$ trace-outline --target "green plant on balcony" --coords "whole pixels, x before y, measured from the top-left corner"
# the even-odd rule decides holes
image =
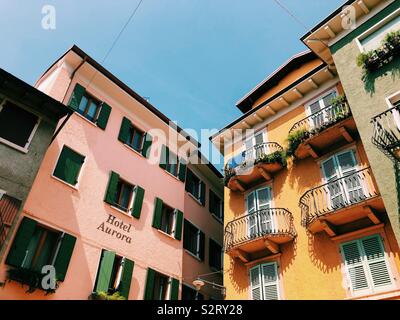
[[[54,293],[58,287],[57,279],[55,281],[56,287],[53,289],[46,289],[42,287],[42,281],[45,275],[39,272],[24,268],[11,268],[7,270],[7,279],[10,281],[15,281],[28,286],[27,293],[31,293],[38,289],[45,291],[47,295],[48,294]]]
[[[103,291],[99,292],[93,292],[89,297],[90,300],[126,300],[125,297],[121,296],[119,292],[117,291],[112,294],[109,294]]]
[[[299,129],[289,134],[287,138],[288,148],[287,146],[286,154],[289,158],[295,156],[295,153],[300,144],[310,137],[310,131],[309,131],[305,129]]]
[[[275,152],[268,154],[263,154],[255,160],[255,164],[262,163],[267,164],[271,164],[278,163],[285,167],[287,164],[287,158],[286,151],[275,151]]]

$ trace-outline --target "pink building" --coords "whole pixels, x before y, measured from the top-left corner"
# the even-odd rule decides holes
[[[74,46],[52,65],[36,83],[36,87],[55,99],[71,106],[77,112],[60,121],[58,136],[49,147],[24,207],[20,220],[0,267],[0,282],[7,282],[0,290],[0,299],[87,299],[94,292],[111,295],[115,292],[128,299],[140,299],[221,298],[220,292],[205,285],[198,294],[191,283],[199,275],[205,275],[206,279],[222,284],[222,276],[215,271],[221,270],[221,250],[223,233],[222,190],[221,174],[210,164],[187,164],[190,159],[198,158],[198,143],[180,128],[171,124],[169,119],[77,47]],[[40,272],[45,265],[55,266],[57,285],[54,293],[51,286],[46,293]],[[165,133],[167,142],[152,133],[155,128]],[[29,294],[25,293],[29,287],[37,290]]]

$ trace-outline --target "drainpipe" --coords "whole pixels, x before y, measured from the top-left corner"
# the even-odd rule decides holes
[[[62,103],[64,103],[64,101],[72,83],[72,81],[76,73],[86,61],[87,59],[86,55],[81,62],[75,69],[72,73],[70,77],[70,82],[64,96],[62,100]],[[69,113],[60,126],[56,131],[51,140],[50,144],[53,142],[59,133],[63,128],[71,116],[72,116],[73,112],[71,113]]]

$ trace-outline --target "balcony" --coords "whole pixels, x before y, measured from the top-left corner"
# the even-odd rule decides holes
[[[294,156],[299,159],[303,159],[309,156],[317,158],[329,151],[333,145],[338,146],[353,142],[354,138],[357,133],[357,129],[348,104],[346,100],[342,100],[340,103],[336,103],[324,108],[317,112],[295,123],[289,131],[288,142],[289,140],[288,154]]]
[[[225,246],[225,252],[235,259],[237,257],[244,262],[248,262],[269,255],[278,253],[280,250],[279,245],[292,241],[296,235],[293,223],[293,216],[288,210],[281,208],[270,208],[257,211],[238,218],[230,222],[226,225],[224,238]]]
[[[302,225],[308,229],[312,234],[324,231],[331,237],[344,233],[360,229],[381,223],[380,215],[384,210],[384,206],[381,198],[377,190],[370,168],[365,168],[340,178],[336,179],[307,191],[300,199],[299,205],[302,213]]]
[[[373,118],[371,121],[374,127],[372,141],[373,144],[387,156],[392,160],[396,161],[400,161],[400,106],[396,106],[386,111],[381,113]]]
[[[270,180],[274,174],[286,166],[286,158],[282,146],[275,142],[268,142],[266,143],[259,144],[243,152],[239,160],[235,163],[228,164],[225,168],[225,184],[230,190],[244,192],[255,185]]]

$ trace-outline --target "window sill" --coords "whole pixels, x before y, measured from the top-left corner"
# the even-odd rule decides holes
[[[132,147],[125,143],[123,143],[124,146],[131,151],[137,155],[143,158],[145,157],[140,153],[140,152],[136,150]]]
[[[179,177],[174,175],[168,171],[164,169],[162,169],[163,171],[176,180],[180,182],[182,182],[179,178]]]
[[[391,298],[396,297],[400,297],[400,290],[398,289],[394,289],[396,290],[390,290],[381,292],[365,294],[358,296],[348,297],[350,298],[344,299],[347,300],[378,300]]]
[[[174,240],[178,240],[176,239],[175,239],[174,235],[170,234],[167,233],[159,229],[157,229],[158,232]]]
[[[203,262],[200,258],[188,250],[186,248],[185,251],[188,255],[197,260],[199,261],[197,262]]]
[[[186,191],[189,196],[201,206],[204,207],[204,206],[200,201],[200,200],[195,197],[195,196],[190,193],[191,192]]]
[[[216,215],[213,213],[211,213],[212,217],[216,220],[221,224],[223,224],[224,223],[222,219],[221,219]]]
[[[0,142],[16,150],[25,154],[28,153],[28,148],[26,147],[22,147],[15,144],[3,138],[0,138]]]
[[[116,207],[117,206],[109,205],[111,208],[120,213],[128,217],[132,218],[132,214],[131,216],[129,213],[130,212],[124,211],[123,210]]]
[[[75,185],[76,186],[72,185],[57,177],[52,174],[51,173],[51,177],[56,180],[69,187],[70,188],[71,188],[76,191],[80,190],[78,188],[78,184],[79,182]]]
[[[85,121],[92,125],[93,126],[97,128],[99,128],[95,122],[93,122],[82,115],[77,111],[75,111],[75,114]]]

